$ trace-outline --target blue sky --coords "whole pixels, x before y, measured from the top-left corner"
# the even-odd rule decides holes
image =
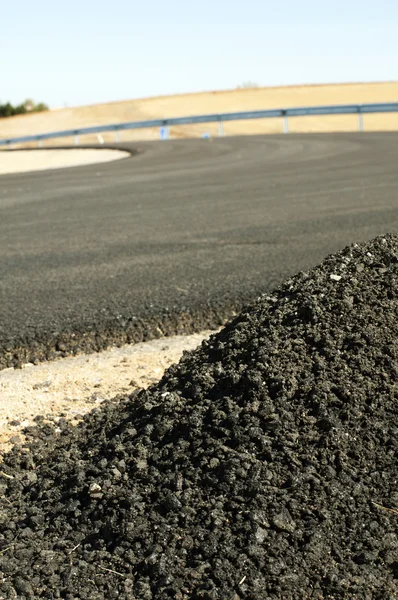
[[[58,0],[20,0],[13,3],[7,1],[1,9],[0,64],[0,101],[22,102],[27,97],[46,102],[53,107],[70,106],[167,94],[233,88],[249,80],[265,86],[304,83],[398,80],[398,2],[394,0],[337,0],[333,2],[285,0],[278,3],[265,0],[203,0],[199,1],[123,0]]]

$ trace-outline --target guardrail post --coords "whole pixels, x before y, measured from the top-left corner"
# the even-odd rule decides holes
[[[358,130],[359,132],[363,132],[364,131],[363,114],[362,112],[358,112]]]
[[[116,133],[116,143],[119,143],[120,141],[120,131],[117,130]]]
[[[288,117],[286,113],[282,113],[284,114],[283,119],[283,132],[284,134],[288,134],[289,132],[289,124]]]
[[[43,146],[43,142],[42,140],[38,140],[38,148],[42,148]]]
[[[218,134],[221,138],[224,134],[224,129],[223,122],[220,118],[218,125]]]
[[[170,133],[169,131],[169,127],[165,121],[164,123],[160,128],[160,139],[163,140],[168,140],[169,138]]]
[[[74,140],[74,144],[75,146],[79,145],[79,135],[77,134],[75,134]]]

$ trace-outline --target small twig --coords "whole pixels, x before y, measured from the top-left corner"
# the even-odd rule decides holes
[[[81,544],[80,542],[79,544],[78,544],[67,553],[70,554],[74,552]]]
[[[9,479],[14,479],[14,477],[5,473],[4,471],[0,471],[0,475],[1,475]]]
[[[0,551],[0,554],[2,554],[8,551],[12,546],[11,545],[9,546],[4,549]]]
[[[105,568],[101,566],[97,566],[102,570],[111,573],[113,573],[122,577],[125,577],[126,575],[111,569]]]
[[[242,585],[246,579],[247,578],[246,574],[240,581],[238,585]]]
[[[372,501],[372,504],[378,508],[385,510],[394,514],[398,515],[398,510],[396,509],[389,508],[377,503]]]

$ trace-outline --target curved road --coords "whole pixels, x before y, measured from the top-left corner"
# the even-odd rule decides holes
[[[0,177],[0,368],[26,360],[37,360],[80,350],[98,349],[114,342],[130,341],[219,324],[242,305],[299,270],[306,269],[347,244],[398,230],[398,134],[359,134],[265,136],[175,141],[138,144],[139,154],[112,163]],[[121,148],[137,149],[137,144],[120,144]]]

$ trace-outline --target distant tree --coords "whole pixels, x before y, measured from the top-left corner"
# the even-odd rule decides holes
[[[35,106],[35,104],[33,100],[29,98],[25,100],[24,105],[26,112],[30,112],[34,110]]]
[[[43,112],[49,110],[49,106],[44,103],[39,103],[35,105],[33,109],[33,112]]]
[[[1,105],[0,106],[0,116],[3,117],[9,117],[14,115],[15,114],[15,110],[13,106],[8,102],[8,103]]]
[[[40,112],[48,110],[48,106],[44,103],[39,103],[35,104],[33,100],[29,99],[22,103],[18,105],[14,106],[9,102],[2,104],[0,102],[0,118],[5,118],[21,114],[25,114],[31,112]]]
[[[258,88],[259,86],[256,82],[250,81],[246,81],[241,84],[237,86],[237,89],[245,89],[254,88]]]
[[[16,115],[21,114],[25,114],[27,111],[25,104],[26,103],[23,103],[14,107],[14,114]]]

